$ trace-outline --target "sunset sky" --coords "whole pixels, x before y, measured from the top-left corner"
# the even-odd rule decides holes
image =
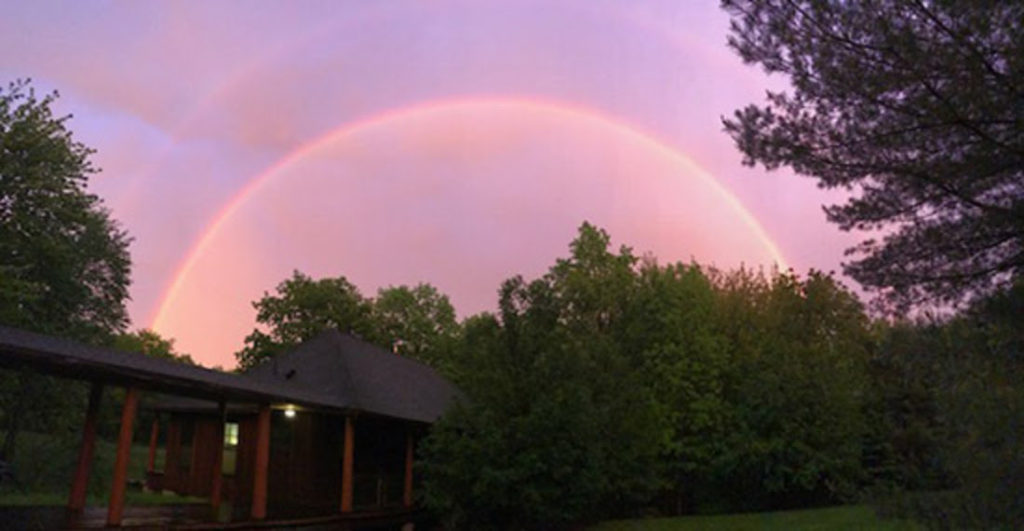
[[[0,22],[0,83],[31,76],[37,89],[60,90],[59,112],[75,114],[69,125],[78,140],[98,150],[92,159],[102,170],[89,184],[133,238],[132,328],[153,327],[204,365],[234,366],[233,354],[255,325],[251,302],[297,269],[315,277],[345,275],[370,296],[381,286],[430,282],[449,295],[462,316],[495,307],[498,283],[515,273],[536,277],[562,255],[584,219],[608,229],[614,241],[666,261],[687,260],[731,268],[740,264],[838,270],[843,250],[857,239],[826,223],[820,206],[842,198],[788,172],[742,167],[740,154],[722,129],[721,118],[785,83],[743,63],[726,45],[728,19],[714,1],[384,1],[337,2],[16,2],[5,6]]]

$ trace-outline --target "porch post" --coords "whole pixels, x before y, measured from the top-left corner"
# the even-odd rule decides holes
[[[406,438],[405,470],[403,496],[403,503],[405,507],[411,507],[413,504],[413,468],[414,446],[414,437],[411,429],[408,428]]]
[[[137,408],[139,393],[137,387],[127,387],[125,395],[125,400],[123,406],[113,475],[111,492],[108,505],[107,526],[120,526],[123,514],[127,470],[130,454],[133,424]]]
[[[218,423],[215,432],[214,450],[215,454],[212,475],[212,480],[210,500],[211,506],[215,515],[219,509],[222,495],[223,452],[224,448],[224,428],[226,420],[226,403],[222,399],[219,403],[218,413]]]
[[[73,511],[81,511],[85,505],[88,483],[95,445],[97,422],[103,387],[101,383],[95,382],[91,385],[85,420],[82,431],[82,436],[77,465],[73,479],[68,504],[68,508]]]
[[[253,492],[251,513],[252,519],[261,520],[266,517],[267,493],[268,476],[271,412],[269,404],[264,404],[260,407],[257,419],[256,448]]]
[[[184,492],[179,483],[181,454],[181,420],[172,415],[168,419],[168,424],[165,445],[164,479],[163,488],[179,492]]]
[[[147,462],[147,472],[155,472],[155,465],[159,427],[159,416],[157,414],[152,421]]]
[[[201,437],[201,418],[193,416],[190,420],[192,427],[192,435],[190,445],[190,450],[188,474],[185,484],[187,489],[187,494],[194,494],[200,491],[201,483],[198,479],[199,471],[199,461],[198,457],[199,453]]]
[[[354,431],[353,420],[350,415],[346,415],[345,420],[344,436],[343,459],[341,504],[341,512],[346,513],[352,511],[353,489],[353,469],[354,447]]]

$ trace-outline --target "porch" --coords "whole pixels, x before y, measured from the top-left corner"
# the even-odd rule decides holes
[[[88,381],[90,389],[77,460],[65,508],[26,507],[1,509],[13,521],[28,518],[70,527],[214,528],[296,526],[368,528],[423,519],[414,505],[413,460],[417,441],[454,395],[454,389],[428,368],[335,332],[299,347],[295,354],[281,361],[294,364],[281,378],[276,365],[249,375],[230,374],[143,356],[85,346],[61,339],[0,327],[0,365]],[[129,480],[127,470],[141,394],[150,392],[173,398],[160,400],[149,434],[146,474],[141,488],[205,500],[201,504],[130,507],[125,503]],[[105,507],[87,507],[86,494],[96,443],[97,414],[106,389],[123,388],[112,483]],[[316,381],[324,373],[307,368],[311,359],[327,355],[329,364],[343,364],[332,377],[345,380],[345,387]],[[299,369],[306,378],[294,378]]]

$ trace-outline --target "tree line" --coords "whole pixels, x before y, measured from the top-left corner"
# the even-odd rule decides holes
[[[313,279],[297,273],[255,303],[259,323],[238,354],[239,365],[252,366],[331,325],[436,366],[463,389],[464,399],[436,425],[421,447],[422,502],[454,528],[553,528],[612,516],[782,508],[869,499],[891,515],[909,515],[935,528],[1013,528],[1024,522],[1021,371],[1024,304],[1024,141],[1020,102],[1024,100],[1024,2],[722,0],[732,20],[728,44],[746,61],[787,79],[787,90],[769,92],[765,104],[747,106],[722,122],[749,164],[790,168],[825,187],[847,190],[849,200],[824,211],[840,229],[877,231],[853,250],[844,272],[870,291],[882,313],[872,313],[831,274],[749,270],[721,271],[698,264],[662,264],[624,248],[611,250],[607,233],[584,223],[566,256],[537,279],[510,278],[499,288],[497,310],[457,321],[446,297],[429,285],[387,288],[366,299],[344,278]],[[57,94],[37,97],[27,81],[0,88],[0,324],[182,359],[170,341],[145,331],[127,332],[130,239],[96,197],[86,191],[90,153],[49,109]],[[80,422],[84,388],[36,375],[3,371],[0,375],[0,459],[14,459],[18,431],[48,429],[71,441]]]
[[[612,517],[785,509],[872,500],[886,514],[914,518],[937,527],[988,528],[1024,518],[1016,492],[1024,468],[1017,451],[1024,394],[1018,389],[1024,340],[1018,320],[1024,308],[1024,286],[987,299],[954,316],[888,320],[870,315],[857,297],[832,275],[814,271],[802,276],[790,271],[720,270],[695,263],[662,264],[627,247],[612,250],[608,233],[584,222],[565,256],[538,279],[510,278],[498,290],[497,310],[455,321],[447,297],[429,285],[390,287],[367,299],[343,277],[314,280],[297,272],[254,303],[261,323],[237,358],[245,365],[264,337],[284,349],[329,328],[349,329],[385,347],[408,346],[404,353],[436,367],[460,387],[464,397],[435,425],[421,447],[422,502],[454,529],[555,528]],[[374,320],[388,312],[399,318]]]

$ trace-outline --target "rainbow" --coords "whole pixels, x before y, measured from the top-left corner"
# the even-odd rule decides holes
[[[786,262],[778,248],[753,216],[734,195],[684,153],[627,123],[590,108],[562,102],[512,97],[476,97],[427,101],[414,105],[390,110],[345,123],[299,146],[250,179],[213,217],[212,221],[196,240],[175,272],[158,305],[150,325],[152,329],[160,330],[169,309],[190,272],[226,222],[259,190],[294,164],[322,147],[375,127],[456,111],[469,111],[499,108],[543,114],[556,119],[575,120],[595,127],[610,128],[676,162],[690,175],[694,175],[718,193],[762,243],[780,268],[785,269]]]

